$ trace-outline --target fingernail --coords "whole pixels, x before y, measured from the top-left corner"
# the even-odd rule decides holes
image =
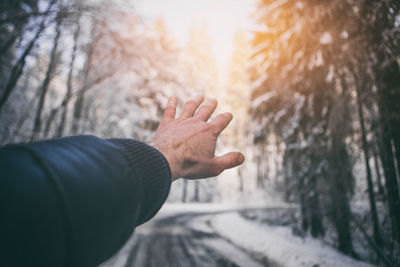
[[[245,158],[243,154],[240,154],[238,158],[239,160],[239,164],[242,164],[244,162]]]

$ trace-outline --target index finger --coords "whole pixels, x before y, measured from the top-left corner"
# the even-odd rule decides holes
[[[164,120],[168,120],[175,119],[177,103],[177,97],[173,96],[169,98],[167,105],[164,112],[164,116],[163,118]]]
[[[215,128],[216,134],[219,135],[229,124],[233,118],[233,117],[232,113],[228,112],[227,113],[221,114],[216,117],[210,122]]]

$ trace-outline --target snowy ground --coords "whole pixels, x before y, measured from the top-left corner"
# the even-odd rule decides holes
[[[249,250],[263,254],[271,260],[282,266],[294,267],[299,266],[329,266],[331,267],[358,266],[362,267],[373,266],[368,264],[360,262],[339,253],[331,247],[324,244],[318,240],[307,238],[301,238],[293,235],[291,229],[284,227],[261,225],[243,218],[237,213],[221,214],[212,219],[212,227],[221,235]]]
[[[339,253],[333,248],[317,240],[309,238],[301,238],[293,235],[292,230],[288,227],[265,225],[245,218],[240,215],[243,211],[254,209],[265,209],[260,204],[255,207],[231,205],[189,204],[168,204],[149,222],[137,228],[136,233],[121,250],[117,255],[102,265],[102,267],[111,266],[244,266],[270,266],[274,267],[279,266],[344,266],[373,266],[355,260]],[[275,205],[274,210],[294,208],[285,204]]]

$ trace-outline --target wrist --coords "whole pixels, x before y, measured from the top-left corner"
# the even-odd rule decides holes
[[[169,165],[171,172],[171,180],[172,182],[179,179],[180,177],[177,170],[178,170],[177,165],[176,167],[175,161],[171,155],[165,151],[161,147],[154,143],[150,143],[149,145],[158,150],[164,157],[167,161]]]

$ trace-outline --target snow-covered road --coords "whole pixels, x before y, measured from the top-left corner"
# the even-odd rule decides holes
[[[264,266],[333,266],[358,266],[366,267],[370,265],[356,261],[337,252],[331,247],[324,245],[316,239],[301,239],[290,234],[290,229],[283,227],[276,227],[261,225],[253,221],[247,220],[239,215],[237,208],[197,206],[175,206],[171,205],[166,207],[154,218],[149,222],[137,228],[135,234],[119,252],[119,253],[100,267],[147,266],[239,266],[253,267]]]
[[[109,266],[117,267],[128,266],[161,266],[165,267],[172,266],[247,266],[251,267],[272,266],[276,266],[269,263],[267,259],[260,254],[254,254],[239,247],[224,238],[207,226],[216,213],[208,214],[193,212],[195,213],[163,214],[155,218],[150,222],[138,228],[133,236],[117,255],[102,265],[102,267]]]

